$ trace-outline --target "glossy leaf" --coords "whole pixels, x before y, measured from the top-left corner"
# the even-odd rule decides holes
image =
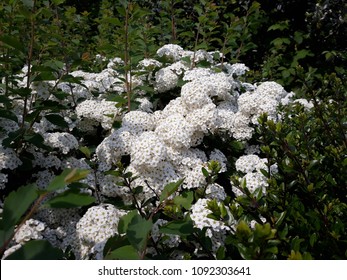
[[[167,234],[170,234],[182,236],[187,236],[193,233],[194,232],[194,228],[193,223],[191,220],[184,221],[186,220],[179,220],[177,221],[173,221],[166,224],[161,227],[160,226],[159,232]]]
[[[50,122],[55,125],[65,128],[69,128],[69,126],[68,124],[63,117],[57,114],[47,114],[49,115],[45,115],[45,118]]]
[[[50,199],[43,205],[52,208],[72,208],[90,205],[91,204],[95,202],[95,198],[85,193],[80,193],[77,189],[77,191],[74,189],[70,189],[66,191],[62,193],[61,193]]]

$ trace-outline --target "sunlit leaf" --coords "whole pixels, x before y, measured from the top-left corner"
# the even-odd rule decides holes
[[[66,191],[62,193],[61,193],[50,199],[43,205],[52,208],[72,208],[90,205],[91,204],[95,202],[95,198],[85,193],[80,193],[77,189],[77,191],[74,189],[70,189]]]

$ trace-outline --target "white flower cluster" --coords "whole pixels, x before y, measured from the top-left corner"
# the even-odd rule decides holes
[[[41,239],[43,238],[42,233],[43,232],[45,228],[45,224],[40,221],[32,219],[29,219],[20,228],[16,233],[14,237],[14,241],[17,243],[21,243],[22,244],[30,240],[37,239]]]
[[[230,229],[225,225],[225,223],[224,222],[212,219],[207,217],[209,214],[212,214],[212,211],[207,208],[207,205],[209,200],[207,199],[199,199],[191,208],[191,212],[190,216],[194,223],[195,227],[196,227],[200,229],[206,228],[204,227],[210,228],[217,232]]]
[[[0,170],[5,169],[10,169],[12,170],[16,168],[22,164],[22,162],[18,157],[13,149],[9,148],[5,148],[1,146],[0,147]]]
[[[74,149],[78,149],[79,144],[77,139],[72,134],[64,132],[56,132],[52,133],[48,133],[44,134],[45,142],[48,145],[54,148],[56,148],[64,154],[67,154],[69,151]]]
[[[239,110],[244,116],[248,117],[250,122],[254,124],[258,124],[257,120],[262,113],[267,113],[270,119],[277,120],[277,110],[278,106],[283,98],[285,98],[288,93],[285,91],[283,87],[275,82],[263,82],[258,86],[254,92],[247,92],[241,95],[238,100],[238,106]]]
[[[103,255],[103,249],[106,242],[109,238],[118,232],[117,230],[119,218],[125,214],[125,212],[117,209],[113,205],[107,204],[101,204],[101,205],[92,207],[88,209],[88,210],[76,225],[76,230],[77,238],[76,243],[74,248],[79,257],[83,259],[87,258],[89,253],[94,253],[97,259],[102,259]]]
[[[157,55],[161,57],[166,56],[164,57],[170,58],[174,61],[178,61],[181,58],[184,51],[185,50],[181,47],[177,45],[173,44],[167,44],[157,50]]]
[[[119,115],[119,109],[115,107],[116,103],[115,102],[103,100],[94,100],[88,99],[78,104],[76,108],[76,113],[81,121],[78,126],[82,131],[94,130],[94,126],[98,125],[100,123],[103,128],[108,130],[111,129],[114,119]]]
[[[236,170],[246,174],[241,178],[240,177],[240,182],[245,180],[247,187],[251,193],[260,188],[261,188],[263,193],[267,192],[266,191],[266,187],[268,186],[267,179],[261,171],[262,170],[268,171],[267,159],[263,158],[264,159],[257,157],[259,156],[252,154],[242,156],[237,160],[235,164]],[[232,188],[236,196],[240,196],[245,194],[241,190],[234,186]],[[277,165],[271,165],[270,168],[270,173],[275,174],[277,171]]]
[[[130,166],[126,169],[138,177],[133,183],[144,187],[144,193],[149,196],[154,196],[153,190],[160,192],[165,184],[181,178],[185,178],[183,187],[188,188],[202,187],[207,182],[200,169],[210,160],[218,160],[222,167],[221,172],[226,171],[226,157],[219,149],[211,152],[209,157],[201,150],[194,148],[203,142],[204,136],[210,133],[217,134],[224,131],[238,140],[246,140],[252,137],[254,129],[251,125],[256,124],[256,119],[263,112],[267,112],[271,115],[275,116],[277,106],[283,97],[287,94],[281,86],[276,83],[268,82],[255,86],[246,85],[252,92],[241,93],[237,90],[245,84],[234,79],[249,69],[244,64],[228,65],[226,73],[203,68],[188,69],[185,61],[181,61],[182,57],[195,54],[183,51],[181,47],[174,45],[167,45],[157,51],[159,56],[166,56],[175,62],[158,71],[155,85],[159,93],[176,86],[178,75],[183,75],[183,80],[188,82],[181,88],[181,96],[171,100],[163,110],[152,113],[140,111],[132,111],[124,115],[121,128],[110,134],[97,148],[96,152],[100,171],[108,170],[124,155],[129,155],[131,160]],[[118,195],[124,191],[113,191],[107,186],[104,193]],[[210,61],[210,56],[202,51],[198,56]],[[146,188],[150,185],[151,189]]]

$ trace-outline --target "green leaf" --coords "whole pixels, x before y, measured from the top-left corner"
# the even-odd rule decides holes
[[[191,220],[179,220],[177,221],[173,221],[166,224],[161,227],[160,226],[159,232],[161,233],[177,235],[182,236],[187,236],[193,233],[194,232],[194,228],[193,223]]]
[[[4,118],[12,120],[16,122],[18,122],[18,118],[17,118],[16,114],[15,114],[11,111],[10,110],[0,109],[0,118]]]
[[[184,207],[187,211],[188,210],[191,208],[192,201],[193,203],[194,196],[193,192],[189,191],[190,192],[185,192],[180,195],[175,197],[174,200],[173,199],[175,205]]]
[[[279,47],[284,44],[288,45],[290,44],[290,40],[287,38],[278,38],[274,39],[272,42],[271,40],[271,45],[272,43],[275,47]]]
[[[116,102],[121,104],[125,104],[127,103],[127,99],[121,96],[121,95],[111,94],[113,95],[109,95],[106,99],[107,101],[111,101]]]
[[[67,183],[71,183],[77,181],[78,181],[87,177],[87,176],[90,172],[90,170],[84,169],[79,169],[75,168],[66,176],[65,181]]]
[[[217,260],[221,260],[225,259],[226,250],[224,246],[220,246],[217,251],[216,254],[216,258]]]
[[[148,238],[148,236],[152,228],[152,222],[151,220],[147,220],[143,218],[138,214],[136,214],[132,219],[128,226],[127,231],[127,236],[130,243],[132,245],[139,251],[141,251],[145,248]]]
[[[25,128],[21,128],[17,130],[12,132],[8,133],[8,137],[6,138],[2,141],[2,145],[5,147],[10,147],[16,144],[22,137],[25,132]]]
[[[209,172],[205,169],[207,168],[202,167],[202,172],[203,174],[206,178],[209,177]]]
[[[29,208],[32,204],[38,197],[38,188],[34,185],[29,185],[21,187],[16,191],[12,192],[5,198],[3,210],[3,218],[5,229],[6,229],[17,224],[21,218]]]
[[[65,65],[64,62],[56,60],[50,60],[43,63],[43,67],[44,66],[51,68],[52,70],[59,71],[64,68]]]
[[[309,241],[312,248],[313,247],[314,247],[315,244],[318,239],[318,237],[317,233],[313,233],[310,237]]]
[[[133,210],[128,213],[120,218],[118,225],[118,233],[121,234],[126,233],[128,226],[135,215],[136,216],[138,214],[137,210]]]
[[[65,0],[53,0],[53,2],[55,5],[59,5],[65,2]]]
[[[63,117],[57,114],[48,114],[50,115],[45,115],[45,118],[50,122],[55,125],[66,128],[69,128],[69,126],[67,122],[65,121]]]
[[[129,242],[126,236],[125,235],[121,235],[115,234],[115,235],[109,238],[106,243],[104,247],[103,252],[104,259],[108,259],[108,257],[107,257],[112,251],[124,246],[129,245]]]
[[[138,260],[140,259],[138,253],[134,247],[130,245],[126,245],[126,246],[121,247],[111,252],[107,255],[105,259],[110,260]]]
[[[78,149],[86,156],[86,158],[90,159],[89,158],[91,157],[91,153],[90,149],[86,146],[83,146]]]
[[[281,225],[284,220],[286,216],[287,211],[286,213],[286,211],[279,213],[278,214],[275,210],[274,213],[274,214],[277,220],[276,221],[276,225],[277,227]]]
[[[52,70],[50,71],[43,71],[39,73],[34,77],[33,81],[53,81],[57,79],[57,77],[55,76],[53,71]]]
[[[297,60],[305,58],[307,56],[308,56],[312,57],[313,55],[313,54],[310,50],[304,49],[297,51],[296,55],[294,56],[294,60]]]
[[[53,247],[47,240],[33,240],[26,242],[23,246],[5,259],[9,260],[59,260],[63,259],[64,255],[62,251],[57,248]]]
[[[6,105],[10,105],[12,101],[6,96],[4,95],[0,95],[0,103],[2,103]],[[2,85],[0,85],[0,88],[2,88]]]
[[[0,247],[4,245],[6,241],[10,239],[15,229],[15,228],[14,224],[13,226],[6,225],[8,224],[5,225],[3,220],[0,220]],[[4,227],[6,226],[6,228]]]
[[[41,148],[47,150],[51,150],[51,147],[48,146],[44,144],[44,139],[41,134],[37,133],[32,133],[28,134],[25,134],[23,138],[28,142],[39,148]]]
[[[91,204],[95,202],[95,198],[85,193],[80,193],[78,190],[74,189],[70,189],[66,191],[62,193],[61,193],[47,201],[43,206],[47,206],[51,208],[72,208],[90,205]]]
[[[236,243],[236,246],[240,254],[243,259],[248,260],[252,259],[251,249],[247,246],[246,246],[241,243]]]
[[[66,185],[65,178],[73,171],[70,169],[65,169],[62,173],[54,178],[50,183],[47,188],[48,191],[55,191],[64,188]]]
[[[179,186],[183,183],[184,179],[180,179],[179,181],[167,184],[164,188],[160,196],[160,202],[162,202],[166,199],[172,194],[178,190]]]
[[[270,26],[267,31],[275,30],[279,30],[282,31],[286,29],[288,29],[288,22],[286,21],[282,22],[280,22]]]
[[[21,43],[23,42],[18,41],[17,38],[7,35],[4,35],[0,36],[0,41],[4,43],[6,45],[22,53],[25,53],[25,49],[23,44]]]

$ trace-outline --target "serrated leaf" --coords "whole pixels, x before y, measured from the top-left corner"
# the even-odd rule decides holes
[[[47,206],[51,208],[73,208],[90,205],[91,204],[95,202],[95,198],[85,193],[79,193],[81,192],[74,190],[76,189],[70,189],[48,200],[43,206]]]
[[[184,207],[187,211],[188,210],[191,208],[192,201],[193,203],[194,196],[193,192],[189,191],[191,192],[185,192],[180,195],[175,197],[174,200],[173,199],[175,205]]]
[[[16,122],[18,122],[18,118],[17,118],[16,114],[15,114],[11,111],[10,110],[0,109],[0,118],[4,118],[12,120]]]
[[[178,190],[179,186],[183,183],[184,179],[180,179],[179,181],[167,184],[164,188],[160,196],[160,202],[162,202],[166,199],[172,194]]]
[[[39,197],[37,187],[34,185],[29,185],[21,187],[16,191],[11,192],[5,199],[3,210],[3,217],[4,225],[5,229],[6,229],[17,224],[21,218],[29,208],[34,201]]]
[[[138,253],[134,247],[130,245],[126,245],[126,246],[121,247],[111,252],[107,255],[105,259],[110,260],[138,260],[140,259]]]
[[[57,248],[53,247],[47,240],[32,240],[27,242],[22,246],[22,247],[10,255],[5,259],[10,260],[56,260],[63,259],[64,255],[62,251]]]
[[[118,233],[121,234],[126,233],[128,226],[135,215],[136,216],[138,214],[137,210],[133,210],[128,213],[120,218],[118,225]]]
[[[177,235],[182,236],[187,236],[193,233],[194,232],[194,228],[193,223],[191,220],[186,221],[184,220],[179,220],[177,221],[173,221],[166,224],[161,227],[160,226],[159,232],[161,233]]]
[[[6,45],[17,50],[22,53],[25,53],[24,45],[19,41],[15,37],[7,35],[4,35],[0,36],[0,41],[4,43]]]
[[[313,56],[313,54],[310,50],[304,49],[297,51],[295,57],[294,55],[294,60],[297,60],[305,58],[307,56],[311,56],[309,57]]]
[[[50,122],[55,125],[65,128],[69,128],[69,126],[67,122],[65,121],[63,117],[57,114],[48,114],[50,115],[45,115],[45,118]]]
[[[153,224],[151,220],[147,220],[143,218],[138,214],[136,214],[132,219],[128,226],[126,233],[129,241],[131,245],[132,245],[138,250],[136,251],[141,251],[144,249],[148,239],[148,236],[152,228]]]

